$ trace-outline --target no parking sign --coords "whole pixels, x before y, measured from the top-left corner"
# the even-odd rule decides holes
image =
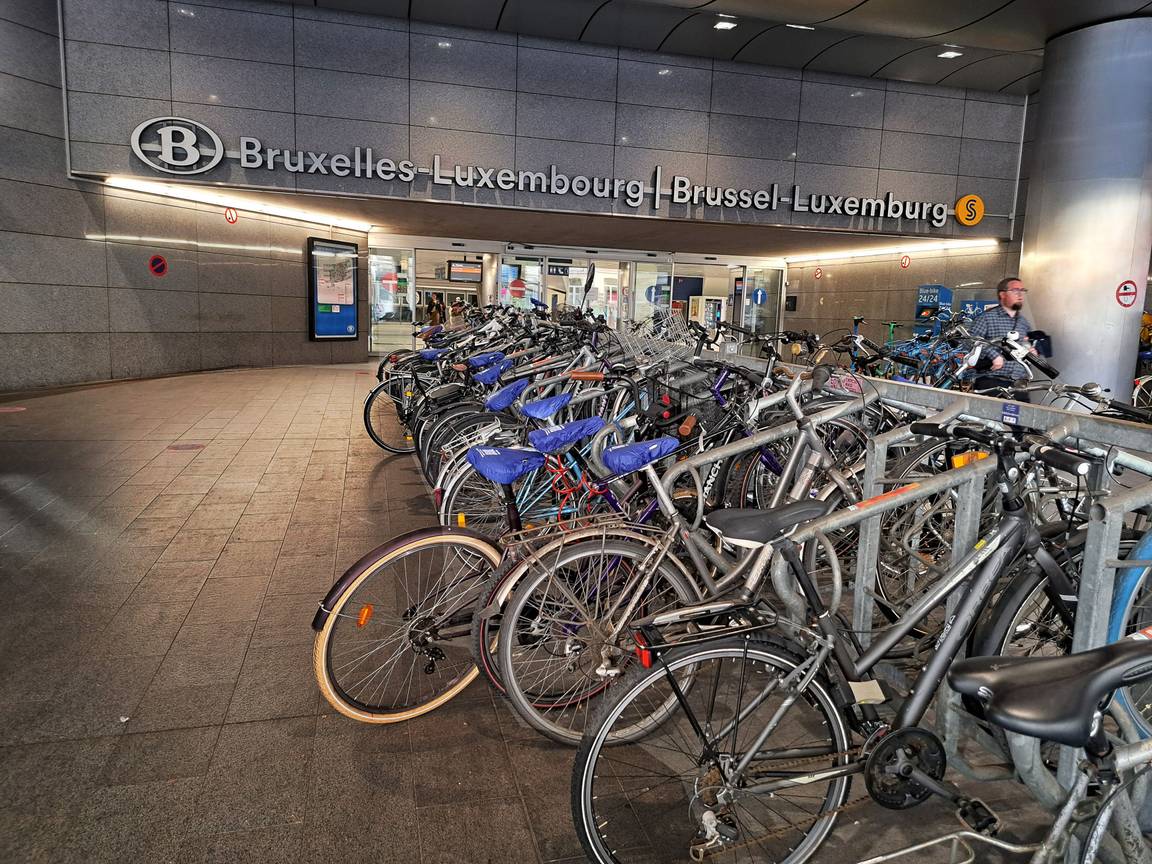
[[[1137,295],[1137,287],[1134,281],[1130,280],[1126,280],[1119,285],[1116,291],[1116,299],[1119,305],[1124,308],[1130,308],[1135,304]]]

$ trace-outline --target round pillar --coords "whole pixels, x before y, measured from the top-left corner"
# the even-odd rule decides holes
[[[1035,155],[1029,181],[1020,274],[1029,290],[1028,318],[1053,336],[1054,362],[1067,383],[1094,381],[1112,389],[1113,399],[1130,397],[1152,245],[1152,18],[1134,18],[1114,21],[1077,30],[1050,40],[1045,51]]]

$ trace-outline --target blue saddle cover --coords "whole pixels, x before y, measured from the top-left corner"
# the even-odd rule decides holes
[[[438,324],[427,327],[421,330],[418,334],[419,338],[426,340],[441,333],[444,329],[443,325]]]
[[[494,384],[499,380],[500,376],[512,366],[512,361],[504,359],[494,364],[473,375],[473,380],[485,386],[489,386]]]
[[[520,409],[523,414],[534,419],[546,420],[568,405],[572,398],[572,393],[563,393],[556,396],[549,397],[524,404]]]
[[[485,410],[492,412],[498,412],[503,411],[510,407],[529,385],[528,379],[520,379],[505,386],[490,396],[485,403]]]
[[[534,450],[493,447],[472,447],[467,451],[466,459],[476,470],[482,476],[494,483],[503,484],[511,484],[520,478],[542,466],[546,460],[544,454]]]
[[[1152,360],[1152,351],[1139,351],[1138,354],[1138,359],[1145,361]]]
[[[670,437],[663,437],[657,439],[620,445],[608,448],[603,452],[602,457],[605,466],[615,474],[622,474],[637,470],[662,458],[675,451],[679,445],[679,439]]]
[[[571,421],[563,425],[530,431],[528,435],[529,443],[538,450],[545,453],[558,453],[564,450],[583,439],[595,434],[605,425],[605,420],[601,417],[595,417]]]
[[[472,368],[484,368],[505,359],[505,353],[498,351],[486,352],[472,356],[467,361]]]
[[[437,349],[424,349],[419,352],[421,358],[425,360],[436,360],[450,350],[446,348],[441,348]]]
[[[544,309],[549,309],[548,304],[545,303],[535,298],[530,298],[530,302],[534,307]]]

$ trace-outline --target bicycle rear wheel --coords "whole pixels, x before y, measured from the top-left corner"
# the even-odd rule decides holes
[[[781,683],[800,663],[788,650],[769,643],[730,639],[669,652],[650,669],[636,668],[614,688],[615,696],[590,726],[575,756],[572,781],[572,815],[578,836],[589,859],[600,864],[632,862],[702,860],[764,864],[799,864],[812,856],[831,830],[849,791],[850,778],[812,779],[817,771],[847,764],[850,739],[828,684],[818,675],[797,694]],[[644,737],[620,734],[653,716],[664,721]],[[725,782],[744,755],[752,755],[741,782]],[[779,711],[779,723],[762,743],[756,739]]]
[[[414,438],[401,417],[401,410],[390,392],[392,385],[388,380],[372,390],[364,402],[364,421],[366,430],[373,441],[384,450],[393,453],[411,453],[415,451],[415,443]]]
[[[452,699],[477,676],[469,645],[470,622],[481,586],[502,558],[499,547],[474,532],[423,528],[400,537],[365,556],[338,581],[321,606],[327,612],[314,642],[314,669],[322,694],[339,713],[366,723],[393,723],[417,717]]]
[[[531,726],[559,743],[578,744],[591,714],[617,679],[618,672],[635,662],[633,637],[626,625],[614,636],[611,631],[631,599],[635,599],[633,620],[697,601],[697,592],[669,560],[662,561],[643,589],[637,584],[643,564],[652,551],[651,544],[603,537],[574,543],[546,556],[520,579],[503,610],[497,646],[498,676],[517,713]]]

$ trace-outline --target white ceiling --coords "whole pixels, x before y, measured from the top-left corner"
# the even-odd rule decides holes
[[[318,6],[441,24],[790,68],[1020,94],[1038,90],[1044,45],[1050,37],[1087,24],[1152,12],[1152,0],[296,0],[301,5]],[[736,28],[725,31],[713,29],[719,14],[735,16]],[[963,55],[949,60],[937,57],[952,46]],[[793,29],[788,24],[804,25],[812,30]]]

